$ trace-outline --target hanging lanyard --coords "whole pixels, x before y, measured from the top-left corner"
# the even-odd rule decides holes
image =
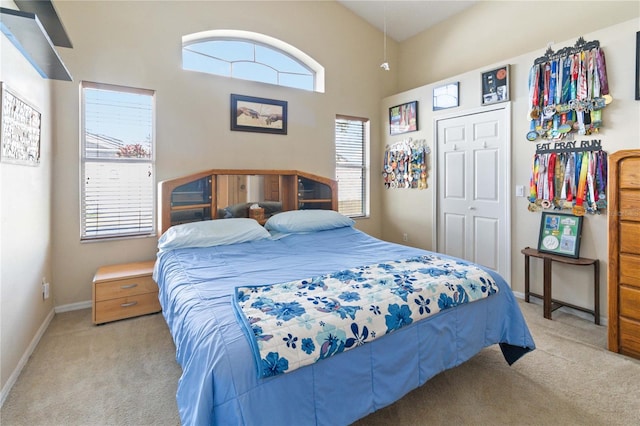
[[[608,79],[607,78],[606,64],[604,52],[599,48],[597,50],[596,60],[598,65],[599,77],[601,89],[601,95],[609,95]]]
[[[545,199],[550,201],[553,200],[555,192],[554,191],[554,180],[555,172],[556,154],[554,153],[549,154],[547,173],[547,179],[548,187],[547,196]]]
[[[530,183],[529,201],[532,203],[536,201],[537,197],[537,184],[539,169],[539,158],[538,154],[536,154],[533,161]]]
[[[549,105],[549,95],[551,71],[551,66],[549,62],[547,62],[544,66],[543,92],[543,106],[545,106]]]
[[[583,216],[585,213],[585,209],[583,205],[584,198],[586,187],[588,171],[588,166],[589,158],[588,153],[583,153],[582,158],[580,169],[580,174],[578,187],[576,195],[576,204],[573,208],[573,214],[577,216]]]

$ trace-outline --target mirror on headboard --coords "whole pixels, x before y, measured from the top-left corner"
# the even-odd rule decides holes
[[[249,217],[249,207],[253,204],[257,204],[264,209],[265,219],[276,213],[282,211],[282,206],[280,190],[280,177],[277,175],[218,175],[216,192],[218,209],[218,218]]]
[[[211,170],[160,182],[159,203],[159,233],[163,233],[170,226],[182,223],[213,219],[249,217],[249,207],[253,204],[257,204],[264,210],[258,222],[263,223],[271,216],[281,211],[304,209],[330,209],[337,210],[337,184],[335,180],[303,172],[292,170]]]

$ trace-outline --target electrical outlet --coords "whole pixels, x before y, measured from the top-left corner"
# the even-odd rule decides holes
[[[408,234],[407,233],[403,233],[402,239],[404,242],[408,242],[409,241],[408,236]]]
[[[50,284],[47,282],[43,282],[42,284],[42,288],[43,300],[49,298],[50,294],[49,289],[50,291]]]

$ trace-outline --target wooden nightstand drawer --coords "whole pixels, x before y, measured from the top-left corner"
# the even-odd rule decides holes
[[[95,323],[102,323],[146,314],[160,311],[161,309],[158,299],[158,291],[155,292],[97,302],[95,310],[96,314]]]
[[[153,292],[157,293],[158,289],[157,284],[152,280],[151,276],[140,277],[97,283],[96,286],[96,293],[95,297],[97,302],[118,298]]]
[[[98,269],[93,279],[93,322],[97,324],[152,313],[159,312],[161,308],[158,299],[158,288],[152,277],[154,261],[105,266]]]

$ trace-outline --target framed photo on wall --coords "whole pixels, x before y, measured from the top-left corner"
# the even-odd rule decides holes
[[[482,105],[486,105],[508,101],[509,99],[509,64],[486,72],[481,73],[482,101]]]
[[[1,113],[0,118],[0,161],[15,164],[33,166],[38,166],[40,162],[41,124],[41,113],[35,108],[7,87],[6,83],[0,82]]]
[[[433,89],[433,110],[435,111],[459,106],[459,82],[456,82],[445,85],[437,87]]]
[[[576,258],[578,258],[580,246],[582,225],[583,217],[569,214],[549,212],[542,212],[538,245],[538,251]]]
[[[241,95],[231,94],[231,131],[242,131],[279,134],[287,135],[287,122],[288,106],[286,101],[282,101]]]
[[[636,69],[635,90],[635,99],[640,101],[640,30],[636,34]]]
[[[394,135],[416,131],[418,130],[418,102],[416,101],[409,102],[389,108],[389,115],[390,135]]]

